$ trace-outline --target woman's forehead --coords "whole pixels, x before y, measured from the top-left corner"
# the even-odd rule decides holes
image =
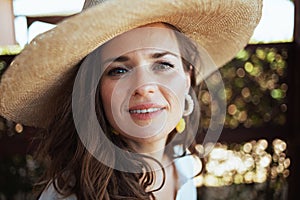
[[[129,52],[123,55],[121,55],[117,57],[110,57],[106,59],[101,59],[101,63],[104,65],[108,64],[112,62],[126,62],[131,60],[146,59],[151,59],[156,60],[154,59],[169,58],[174,58],[181,59],[181,55],[175,53],[160,49],[152,48],[143,48],[145,49],[140,49]]]
[[[133,52],[143,50],[155,50],[160,51],[169,52],[176,55],[180,55],[180,52],[176,36],[173,30],[164,25],[159,24],[156,26],[152,25],[140,27],[135,29],[133,29],[114,38],[106,43],[101,47],[101,58],[105,60],[107,59],[114,58]]]

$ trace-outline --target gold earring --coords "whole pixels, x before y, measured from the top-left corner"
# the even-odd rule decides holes
[[[186,123],[185,124],[185,119],[183,118],[181,118],[176,126],[176,130],[178,133],[182,133],[185,129]]]
[[[112,129],[112,133],[116,135],[120,135],[119,134],[116,130]]]

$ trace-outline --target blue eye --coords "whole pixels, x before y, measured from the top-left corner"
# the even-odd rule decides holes
[[[174,68],[174,65],[168,62],[158,62],[160,63],[155,63],[153,68],[154,70],[158,70],[162,71],[172,69],[170,68]]]
[[[110,76],[120,76],[128,72],[128,70],[124,68],[120,67],[115,67],[117,68],[114,68],[110,70],[109,70],[107,74]]]

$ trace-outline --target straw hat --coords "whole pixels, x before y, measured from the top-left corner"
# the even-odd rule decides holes
[[[156,22],[165,22],[175,26],[187,36],[195,41],[201,46],[205,48],[219,68],[234,57],[248,42],[261,17],[262,0],[109,0],[105,1],[100,0],[96,1],[85,1],[84,11],[77,15],[69,18],[59,24],[53,29],[36,37],[15,59],[4,73],[0,83],[0,115],[10,120],[29,126],[46,128],[53,116],[57,103],[56,93],[63,91],[66,81],[76,66],[85,56],[110,39],[129,30],[143,25]]]

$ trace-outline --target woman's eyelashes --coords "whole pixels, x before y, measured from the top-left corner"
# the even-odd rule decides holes
[[[123,75],[129,71],[130,70],[124,67],[114,67],[108,71],[107,75],[110,76],[119,76]]]
[[[107,75],[110,76],[115,77],[122,76],[136,68],[133,68],[125,65],[121,65],[119,66],[115,66],[109,67],[109,69],[107,71]],[[146,66],[150,67],[150,69],[155,72],[160,72],[169,70],[175,68],[175,65],[168,61],[158,61]],[[142,67],[144,66],[139,66]]]
[[[175,67],[174,64],[173,64],[169,62],[163,61],[161,62],[157,62],[153,64],[153,70],[156,71],[156,70],[159,71],[164,71],[172,69]]]

